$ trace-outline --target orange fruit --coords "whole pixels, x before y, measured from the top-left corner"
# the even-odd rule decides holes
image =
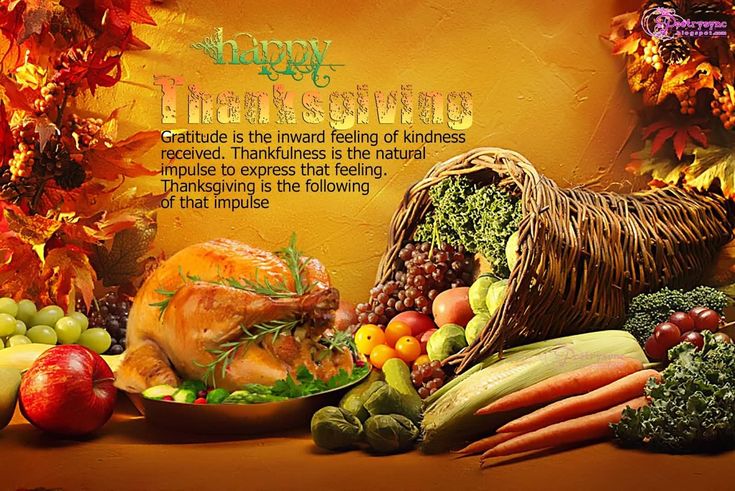
[[[412,329],[410,325],[400,321],[396,322],[390,322],[386,328],[385,333],[385,341],[388,346],[394,347],[397,341],[401,338],[405,336],[412,336]]]
[[[395,343],[395,349],[401,359],[407,363],[411,363],[420,356],[422,351],[420,342],[414,336],[403,336]]]
[[[384,344],[382,344],[374,347],[370,354],[370,361],[372,365],[381,370],[386,361],[390,359],[399,357],[398,352],[394,349]]]
[[[355,334],[354,339],[356,347],[361,354],[369,355],[375,346],[385,344],[386,338],[382,329],[376,325],[370,324],[366,324],[359,328]]]

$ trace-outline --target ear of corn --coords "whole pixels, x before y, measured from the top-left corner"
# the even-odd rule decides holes
[[[480,416],[474,416],[476,410],[508,394],[527,387],[553,376],[600,362],[611,356],[627,356],[647,363],[646,357],[634,337],[624,331],[599,331],[554,339],[516,347],[505,351],[502,359],[494,355],[480,363],[480,369],[464,377],[452,385],[427,407],[422,424],[423,433],[422,450],[428,453],[445,451],[490,432],[507,422],[531,409]]]

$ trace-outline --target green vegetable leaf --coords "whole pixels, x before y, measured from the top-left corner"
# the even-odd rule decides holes
[[[629,408],[624,411],[620,423],[612,425],[616,438],[625,445],[642,447],[657,451],[679,453],[718,450],[735,446],[735,344],[718,342],[710,332],[704,330],[705,345],[698,352],[692,343],[681,343],[669,351],[670,364],[662,373],[662,382],[650,379],[644,390],[650,401],[648,406],[635,410]]]

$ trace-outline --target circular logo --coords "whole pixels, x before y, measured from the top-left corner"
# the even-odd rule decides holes
[[[643,31],[651,37],[660,40],[667,40],[676,37],[676,25],[684,22],[684,18],[677,14],[674,8],[657,7],[646,10],[641,17],[641,24]]]

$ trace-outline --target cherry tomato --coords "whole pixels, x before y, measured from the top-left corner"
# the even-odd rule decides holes
[[[411,335],[417,338],[419,338],[422,333],[431,329],[435,329],[436,326],[431,318],[427,315],[414,311],[407,311],[400,313],[391,319],[390,324],[397,322],[402,322],[409,325],[411,328]]]
[[[431,361],[427,354],[422,354],[415,360],[413,366],[418,366],[426,364],[429,364]]]
[[[405,336],[412,336],[412,331],[411,327],[407,324],[403,322],[390,322],[386,328],[385,333],[385,342],[389,347],[394,347],[397,341],[401,338]]]
[[[655,361],[662,361],[666,360],[667,356],[667,351],[660,345],[659,345],[654,336],[650,336],[646,342],[644,346],[645,351],[649,358]]]
[[[696,346],[696,349],[699,350],[704,346],[704,338],[699,332],[695,331],[691,331],[684,334],[681,338],[681,342],[688,342]]]
[[[669,322],[677,326],[682,334],[690,331],[694,329],[694,319],[689,313],[683,312],[674,312],[669,318],[668,322]]]
[[[709,309],[701,310],[698,315],[694,318],[695,330],[700,331],[708,330],[713,332],[717,331],[721,320],[719,315],[716,311]]]
[[[384,344],[381,344],[374,347],[370,354],[370,361],[372,365],[379,369],[382,369],[382,367],[387,360],[394,358],[398,358],[399,356],[398,352],[394,349]]]
[[[384,344],[386,339],[385,334],[377,325],[367,324],[359,328],[355,334],[355,344],[359,352],[368,356],[376,346]]]
[[[681,332],[678,326],[670,322],[664,322],[656,326],[653,332],[653,336],[657,344],[667,351],[678,344],[681,336]]]
[[[421,344],[414,336],[403,336],[395,343],[395,349],[401,359],[407,363],[410,363],[416,360],[421,354]]]

